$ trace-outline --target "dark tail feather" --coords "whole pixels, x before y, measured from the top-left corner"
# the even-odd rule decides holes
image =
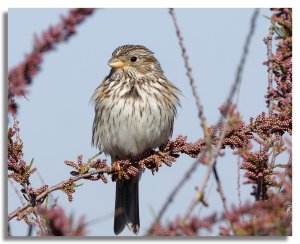
[[[125,195],[124,200],[125,198],[124,204],[125,202],[125,214],[127,221],[127,225],[130,230],[134,232],[134,234],[138,235],[140,226],[139,209],[139,182],[138,178],[136,178],[128,182],[125,182],[126,187],[124,187],[125,191]]]
[[[116,192],[114,224],[114,233],[117,235],[121,233],[124,229],[124,228],[127,223],[128,228],[132,231],[137,235],[139,232],[140,223],[139,214],[139,186],[138,177],[129,181],[116,181]]]
[[[124,187],[125,183],[126,182],[118,181],[116,183],[116,187],[115,206],[114,225],[114,233],[117,235],[121,233],[124,229],[127,222],[126,220],[124,204],[125,191]]]

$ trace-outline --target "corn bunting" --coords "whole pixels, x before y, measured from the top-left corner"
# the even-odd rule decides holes
[[[93,131],[92,144],[111,156],[112,163],[118,160],[126,159],[139,156],[146,151],[160,146],[166,143],[172,134],[174,118],[176,115],[176,106],[179,105],[179,98],[180,92],[171,82],[166,79],[159,63],[150,50],[143,46],[139,45],[126,45],[118,47],[112,54],[112,57],[107,64],[111,67],[110,73],[96,89],[92,98],[95,104],[95,116],[93,126]],[[125,225],[136,234],[138,234],[140,225],[139,214],[139,200],[138,185],[141,174],[141,169],[138,175],[128,180],[122,179],[118,179],[116,183],[115,213],[114,220],[114,232],[117,235],[123,231]]]

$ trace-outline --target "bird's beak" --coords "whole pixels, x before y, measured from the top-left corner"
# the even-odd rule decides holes
[[[117,69],[121,68],[125,66],[125,63],[121,60],[117,58],[112,58],[114,59],[109,60],[108,65],[113,69]]]

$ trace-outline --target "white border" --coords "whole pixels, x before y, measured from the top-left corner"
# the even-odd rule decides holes
[[[293,53],[300,54],[299,45],[300,42],[298,37],[299,29],[299,7],[296,5],[294,0],[262,0],[253,0],[248,2],[237,0],[211,0],[207,1],[187,0],[174,0],[170,1],[156,0],[147,1],[135,0],[115,0],[111,1],[97,0],[27,0],[2,0],[0,7],[2,15],[1,18],[1,34],[4,33],[3,27],[4,13],[7,12],[8,8],[49,8],[92,7],[115,8],[143,8],[147,7],[156,8],[163,8],[167,7],[184,8],[196,7],[207,8],[251,8],[258,7],[262,8],[277,7],[293,7]],[[297,93],[299,92],[299,83],[295,82],[299,76],[299,56],[295,55],[293,57],[293,77],[294,81],[293,88],[294,105],[293,124],[293,142],[294,148],[293,163],[293,169],[294,179],[297,178],[297,174],[299,174],[299,166],[300,162],[299,157],[299,148],[297,151],[297,146],[300,145],[299,140],[299,126],[300,122],[299,118],[298,107],[300,97]],[[294,195],[293,193],[293,226],[295,226],[292,238],[287,238],[287,243],[299,243],[299,232],[296,227],[300,226],[299,219],[300,221],[299,208],[300,204],[298,194],[296,195],[300,188],[299,185],[300,181],[298,179],[293,182]],[[4,128],[6,118],[1,118],[1,125],[2,138],[6,138],[6,128]],[[254,240],[258,243],[263,243],[276,241],[273,239],[251,238],[252,242]],[[249,238],[239,239],[231,239],[226,241],[240,242],[245,243],[249,241]],[[205,241],[210,240],[209,243],[215,243],[220,242],[215,239],[209,239],[205,238],[198,241]],[[5,155],[3,149],[3,139],[0,142],[0,155]],[[5,48],[3,51],[3,42],[5,37],[1,37],[2,56],[5,52]],[[3,98],[3,85],[1,87],[0,100],[2,104]],[[5,60],[1,57],[0,61],[1,67],[4,67]],[[1,105],[1,115],[4,115],[5,108]],[[3,201],[0,201],[2,210],[0,214],[4,214],[3,205]],[[0,221],[1,228],[1,232],[3,235],[3,221]],[[3,185],[2,183],[1,192],[1,196],[4,196],[5,190],[3,193]],[[1,70],[1,77],[4,78],[3,68]],[[5,220],[5,216],[1,216],[1,220]],[[5,162],[1,162],[2,168],[4,164]],[[225,239],[219,239],[220,241]]]
[[[290,7],[295,5],[295,1],[291,0],[263,0],[265,1],[255,0],[250,1],[230,0],[225,1],[223,0],[197,1],[193,0],[174,0],[170,1],[154,0],[149,1],[131,0],[116,0],[112,1],[96,0],[54,0],[50,1],[42,0],[44,1],[32,0],[2,0],[1,3],[1,8],[17,7],[22,8],[38,8],[57,7],[61,8],[66,7],[106,7],[104,8],[117,7],[133,8],[140,7],[144,8],[147,7],[173,7],[182,8],[191,7],[214,8],[235,8],[239,7],[248,8],[246,7],[252,8],[256,7],[267,8],[271,6],[274,7]]]

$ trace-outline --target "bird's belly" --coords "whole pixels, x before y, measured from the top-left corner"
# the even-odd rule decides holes
[[[137,156],[146,150],[154,148],[166,143],[172,132],[172,128],[174,116],[173,111],[165,105],[158,105],[153,98],[149,98],[146,103],[143,99],[135,99],[121,99],[115,103],[115,105],[103,115],[102,126],[101,125],[102,136],[100,139],[104,151],[113,157],[124,158],[132,156]]]

